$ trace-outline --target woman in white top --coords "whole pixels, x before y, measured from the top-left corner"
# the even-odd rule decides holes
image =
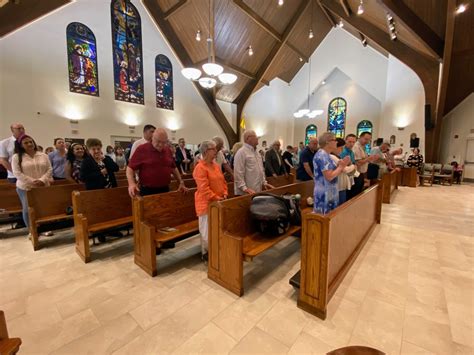
[[[339,204],[340,205],[347,201],[346,194],[347,190],[351,190],[351,188],[354,183],[354,177],[360,176],[355,166],[356,165],[352,164],[345,167],[342,172],[338,177]],[[331,154],[331,158],[337,165],[340,159],[339,157],[343,150],[345,146],[345,140],[341,138],[337,138],[336,143],[337,149],[335,153]]]
[[[35,141],[29,135],[22,135],[17,140],[15,144],[15,153],[12,158],[12,169],[13,173],[17,179],[16,184],[16,189],[22,205],[22,214],[24,222],[27,227],[29,226],[28,207],[26,191],[36,187],[49,186],[52,179],[52,167],[48,156],[45,154],[38,151]]]

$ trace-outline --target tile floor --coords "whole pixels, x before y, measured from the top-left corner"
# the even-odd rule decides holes
[[[93,261],[86,266],[75,253],[71,231],[58,232],[54,237],[45,239],[45,247],[35,253],[23,233],[13,233],[6,224],[0,228],[0,307],[6,314],[10,335],[22,337],[21,354],[60,354],[253,353],[310,353],[323,354],[332,349],[352,344],[373,346],[390,354],[474,354],[474,227],[474,184],[448,187],[400,188],[392,204],[383,206],[383,223],[376,228],[363,251],[329,304],[328,318],[323,321],[298,309],[296,305],[296,294],[287,281],[299,267],[299,243],[297,239],[289,239],[245,266],[246,295],[240,299],[207,279],[206,270],[199,257],[199,239],[193,238],[178,244],[176,248],[158,257],[160,275],[152,279],[133,263],[133,247],[131,238],[125,238],[93,248]]]

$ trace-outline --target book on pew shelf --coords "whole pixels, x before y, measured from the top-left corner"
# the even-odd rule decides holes
[[[172,227],[166,227],[162,228],[158,231],[165,233],[167,233],[177,231],[177,229]]]

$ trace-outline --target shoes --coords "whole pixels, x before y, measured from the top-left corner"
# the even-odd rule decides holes
[[[31,242],[32,238],[32,234],[30,232],[28,235],[28,238]]]
[[[98,241],[101,243],[105,243],[106,242],[106,238],[105,235],[99,235],[98,237]]]
[[[15,226],[12,228],[15,230],[19,229],[26,228],[26,225],[22,222],[17,222]]]
[[[40,235],[48,237],[54,236],[54,233],[51,231],[47,231],[49,232],[45,232]]]

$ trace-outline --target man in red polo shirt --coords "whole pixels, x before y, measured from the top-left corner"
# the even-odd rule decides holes
[[[141,145],[137,148],[129,162],[126,172],[129,187],[128,188],[130,197],[135,197],[138,191],[143,196],[161,193],[169,191],[169,186],[171,179],[171,174],[173,174],[179,183],[178,191],[186,192],[187,190],[177,168],[171,151],[168,145],[168,137],[165,129],[159,128],[153,134],[152,141]],[[135,179],[135,172],[138,172],[139,182],[139,188]]]

